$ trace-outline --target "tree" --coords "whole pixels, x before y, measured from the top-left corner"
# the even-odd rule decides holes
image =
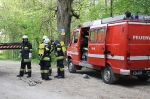
[[[57,17],[57,28],[59,35],[58,39],[61,41],[64,41],[66,45],[67,39],[68,38],[70,38],[70,30],[71,20],[72,16],[75,16],[78,20],[79,16],[79,15],[76,14],[72,8],[72,5],[71,7],[73,0],[58,0],[57,3],[57,8],[55,10]],[[61,29],[65,29],[66,36],[65,34],[65,36],[61,36],[60,33],[61,33]]]

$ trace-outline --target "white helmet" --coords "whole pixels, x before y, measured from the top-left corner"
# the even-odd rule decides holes
[[[47,39],[48,37],[44,35],[43,38],[43,39]]]
[[[29,36],[25,35],[21,38],[24,39],[28,39],[28,37]]]
[[[48,44],[50,41],[47,37],[44,41],[45,44]]]

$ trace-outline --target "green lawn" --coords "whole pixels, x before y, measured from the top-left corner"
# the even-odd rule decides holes
[[[0,54],[0,60],[3,60],[7,58],[2,54]]]

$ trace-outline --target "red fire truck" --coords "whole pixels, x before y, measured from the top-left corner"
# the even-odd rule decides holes
[[[99,70],[101,71],[101,75],[104,82],[105,83],[109,84],[113,83],[118,80],[119,76],[119,75],[123,75],[131,77],[136,76],[139,80],[146,81],[149,79],[150,75],[150,23],[149,19],[150,20],[149,16],[139,16],[139,20],[124,20],[124,15],[120,15],[122,16],[118,16],[111,18],[107,18],[90,22],[85,22],[83,27],[77,28],[79,29],[74,29],[70,40],[67,49],[67,53],[68,69],[70,73],[75,73],[77,69],[78,70],[81,70],[82,67],[87,67],[93,69]]]

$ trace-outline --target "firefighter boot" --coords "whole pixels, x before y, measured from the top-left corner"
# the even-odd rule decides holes
[[[46,80],[51,80],[53,79],[49,78],[48,73],[44,73],[45,80],[48,81]]]
[[[43,81],[45,78],[44,77],[44,73],[41,73],[41,77]]]
[[[56,77],[59,79],[65,78],[64,73],[64,71],[60,71],[60,76]]]
[[[27,78],[30,78],[31,76],[31,71],[28,71],[28,75]]]
[[[58,78],[60,75],[60,69],[58,67],[57,71],[58,75],[54,76],[54,78]]]
[[[20,71],[19,75],[16,76],[18,77],[23,77],[24,72],[22,71]]]
[[[51,67],[49,70],[49,74],[47,75],[51,76],[52,71]]]

